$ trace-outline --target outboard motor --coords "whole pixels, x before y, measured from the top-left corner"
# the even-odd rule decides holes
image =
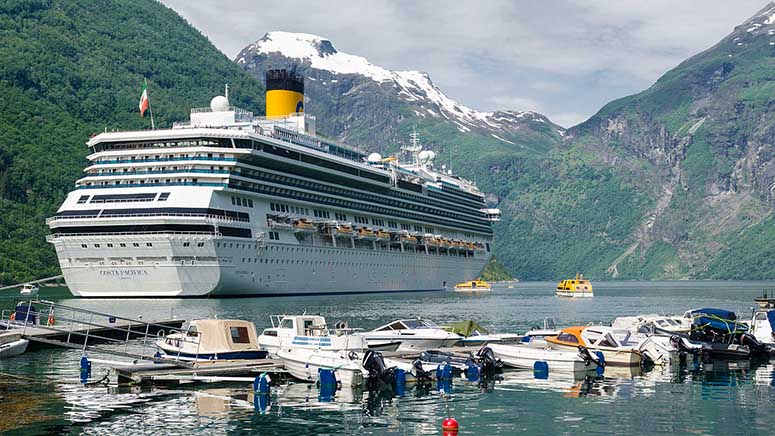
[[[751,354],[764,354],[769,352],[765,344],[761,343],[756,337],[749,333],[742,333],[740,337],[739,341],[741,345],[745,345],[749,347]]]
[[[423,368],[421,359],[416,359],[413,363],[413,371],[416,379],[418,383],[425,382],[430,382],[433,378],[431,372],[425,371]]]
[[[698,354],[702,352],[703,348],[701,344],[695,344],[691,342],[685,338],[678,335],[672,335],[670,338],[670,343],[677,349],[681,352],[692,354]]]
[[[591,363],[595,363],[599,367],[605,367],[605,362],[601,355],[594,354],[589,351],[585,346],[578,346],[580,358],[581,356],[584,361],[585,365],[589,365]]]
[[[392,384],[395,377],[395,367],[388,368],[385,364],[384,359],[381,353],[370,350],[369,349],[364,355],[362,365],[368,372],[369,380],[380,380],[387,384]]]
[[[496,358],[493,351],[490,347],[483,347],[477,352],[477,356],[481,370],[482,375],[491,375],[501,370],[503,366],[502,360]]]

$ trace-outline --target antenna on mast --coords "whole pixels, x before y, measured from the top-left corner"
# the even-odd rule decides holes
[[[229,85],[227,84],[225,84],[225,92],[224,96],[228,99],[229,95]]]

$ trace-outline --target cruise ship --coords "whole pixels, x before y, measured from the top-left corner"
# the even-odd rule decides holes
[[[492,222],[500,220],[500,210],[486,207],[484,196],[473,183],[434,166],[434,151],[422,149],[415,134],[397,156],[383,157],[315,135],[315,118],[303,112],[304,82],[301,76],[285,69],[266,72],[266,116],[262,117],[229,105],[228,94],[214,97],[209,108],[192,108],[189,120],[165,129],[100,133],[89,140],[88,166],[55,215],[46,220],[51,232],[46,239],[54,245],[65,281],[73,295],[84,297],[182,297],[310,294],[442,290],[457,283],[478,278],[492,255]]]

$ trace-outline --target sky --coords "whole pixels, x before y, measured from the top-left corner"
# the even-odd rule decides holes
[[[329,39],[338,51],[365,57],[372,63],[393,70],[417,70],[427,72],[437,86],[450,97],[477,110],[531,110],[545,114],[556,123],[568,127],[584,121],[609,101],[644,90],[663,74],[687,58],[712,46],[769,2],[762,0],[620,0],[478,1],[396,0],[343,1],[253,0],[161,0],[197,28],[231,59],[245,46],[274,30],[315,34]]]

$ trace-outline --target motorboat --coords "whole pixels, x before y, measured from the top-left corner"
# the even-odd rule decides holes
[[[754,298],[754,302],[762,309],[775,309],[775,291],[771,291],[769,296],[767,290],[763,290],[762,296]]]
[[[258,343],[261,348],[273,355],[282,347],[291,347],[332,351],[347,350],[364,351],[370,348],[382,351],[395,351],[400,345],[399,341],[388,342],[369,344],[360,330],[349,328],[346,322],[340,320],[331,328],[327,327],[326,319],[320,315],[275,315],[270,317],[272,327],[264,330],[258,338]]]
[[[574,279],[563,280],[559,282],[556,288],[556,295],[560,297],[572,297],[576,298],[583,297],[593,297],[593,287],[590,281],[584,278],[582,274],[577,273]]]
[[[401,343],[397,350],[426,350],[450,347],[462,339],[460,335],[446,331],[431,321],[426,319],[416,318],[418,319],[409,319],[397,320],[368,332],[363,333],[369,345],[377,343],[393,342],[400,341]]]
[[[578,346],[573,350],[541,349],[521,344],[489,344],[496,357],[502,361],[504,366],[521,369],[537,369],[536,362],[544,362],[547,366],[549,372],[581,372],[594,370],[605,364],[598,356],[590,352],[586,347]]]
[[[33,297],[37,295],[39,291],[39,286],[29,283],[28,284],[24,284],[20,292],[20,295],[24,296]]]
[[[163,357],[179,360],[193,361],[212,360],[249,360],[266,358],[268,352],[259,348],[257,341],[255,325],[251,322],[242,320],[224,319],[191,320],[186,331],[170,334],[155,343]]]
[[[562,331],[556,327],[556,319],[549,317],[544,318],[542,327],[536,326],[533,327],[525,333],[521,339],[521,343],[539,348],[547,348],[548,344],[545,339],[551,336],[558,336]]]
[[[617,317],[610,325],[616,329],[629,330],[637,330],[644,326],[653,325],[659,332],[678,333],[690,333],[692,326],[692,320],[688,318],[679,316],[673,316],[653,314],[640,315],[624,317]]]
[[[351,350],[330,351],[326,350],[291,347],[283,347],[276,351],[276,356],[282,361],[285,369],[295,378],[310,382],[318,381],[320,369],[333,370],[336,380],[341,383],[342,387],[354,388],[362,385],[365,379],[364,370],[361,364],[362,353]]]
[[[490,284],[484,281],[480,280],[475,280],[459,283],[454,286],[454,291],[459,292],[488,292],[493,290]]]
[[[632,346],[636,348],[652,363],[659,366],[667,366],[680,361],[681,353],[685,353],[696,354],[701,352],[702,348],[701,344],[693,343],[686,338],[683,344],[679,343],[682,335],[678,333],[668,334],[657,330],[653,324],[643,324],[636,328],[632,327],[625,329],[612,328],[613,333],[620,343],[626,346]]]
[[[19,333],[4,333],[0,335],[0,359],[10,358],[24,353],[29,345],[29,340],[25,339]]]
[[[684,316],[693,320],[693,328],[689,335],[690,340],[702,342],[707,353],[712,357],[730,359],[745,359],[757,355],[764,355],[769,354],[771,346],[759,341],[757,337],[749,331],[752,326],[739,320],[734,312],[722,309],[710,308],[701,308],[687,311]]]
[[[603,326],[572,326],[562,330],[559,335],[546,337],[549,348],[566,351],[576,351],[580,345],[592,351],[602,351],[606,365],[617,366],[639,366],[643,360],[643,355],[636,344],[627,342],[623,343],[617,336],[611,327]]]
[[[760,342],[771,346],[775,345],[775,309],[768,309],[764,310],[753,310],[752,317],[750,324],[750,333]]]
[[[522,339],[522,335],[505,333],[501,334],[491,333],[473,320],[467,320],[450,324],[441,327],[445,330],[459,335],[463,338],[455,345],[466,346],[481,346],[492,343],[500,343],[517,342]]]

